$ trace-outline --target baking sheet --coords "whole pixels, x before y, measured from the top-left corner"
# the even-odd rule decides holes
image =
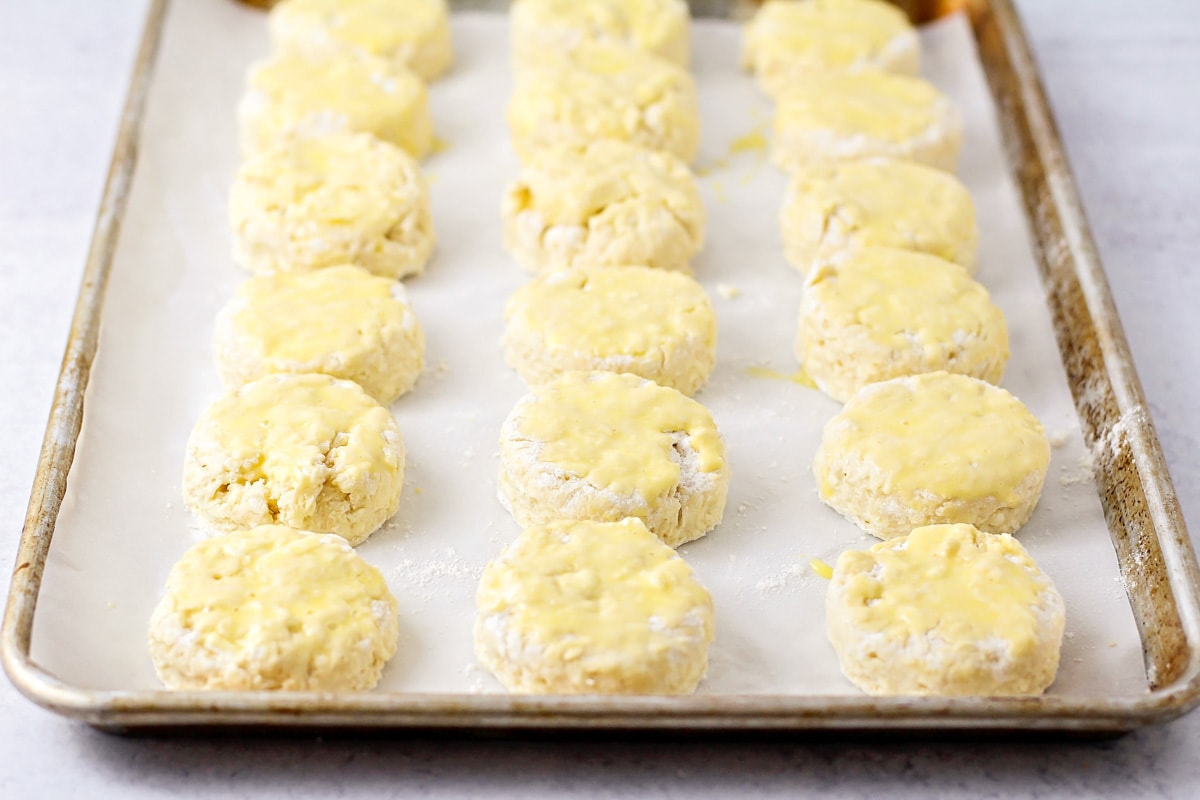
[[[247,63],[268,51],[262,15],[228,3],[173,3],[147,112],[141,155],[108,292],[100,347],[88,393],[84,425],[42,587],[32,644],[33,660],[66,683],[89,689],[157,689],[144,641],[147,622],[171,564],[201,535],[178,497],[185,440],[196,417],[220,392],[208,348],[213,316],[244,276],[230,260],[224,201],[237,158],[234,110]],[[782,259],[776,220],[785,182],[750,143],[769,128],[770,108],[737,67],[738,26],[702,19],[693,27],[697,72],[705,129],[700,168],[710,217],[708,245],[694,269],[714,298],[721,325],[717,372],[698,398],[711,408],[727,440],[734,475],[725,523],[706,538],[680,549],[715,596],[718,632],[704,693],[851,693],[824,638],[823,582],[806,564],[874,541],[818,503],[809,465],[822,425],[839,406],[795,383],[753,376],[754,366],[793,372],[791,344],[802,282]],[[359,550],[386,574],[403,611],[401,650],[386,672],[380,689],[410,692],[491,692],[500,687],[474,664],[471,648],[472,599],[478,572],[518,531],[494,498],[496,440],[501,420],[525,389],[503,362],[499,343],[504,299],[527,278],[500,249],[499,197],[518,165],[508,146],[502,113],[510,90],[503,16],[475,12],[454,17],[457,69],[431,89],[435,126],[449,148],[428,161],[440,247],[426,275],[409,283],[410,299],[429,337],[428,368],[415,392],[393,405],[409,454],[405,493],[398,516]],[[983,248],[979,275],[1010,319],[1012,360],[1004,383],[1042,419],[1056,444],[1043,502],[1020,537],[1063,591],[1069,613],[1062,668],[1052,693],[1111,697],[1146,691],[1141,650],[1087,463],[1015,190],[1006,175],[993,112],[965,20],[954,17],[924,31],[927,74],[959,103],[967,122],[961,173],[979,205]]]

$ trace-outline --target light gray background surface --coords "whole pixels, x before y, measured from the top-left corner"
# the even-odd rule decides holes
[[[1200,797],[1200,714],[1109,743],[852,740],[834,744],[763,738],[739,741],[640,739],[572,742],[511,739],[273,740],[123,739],[101,734],[40,711],[0,679],[0,793],[9,798],[394,796],[469,797],[788,796],[809,792],[825,797]],[[1195,76],[1200,70],[1200,4],[1191,0],[1019,0],[1082,191],[1184,509],[1195,529],[1200,529],[1200,377],[1194,345],[1200,341],[1200,319],[1192,312],[1200,295],[1200,272],[1193,263],[1200,248],[1200,116]],[[12,559],[143,13],[144,0],[26,2],[3,0],[0,4],[0,361],[0,413],[8,438],[0,453],[0,574],[7,574]]]

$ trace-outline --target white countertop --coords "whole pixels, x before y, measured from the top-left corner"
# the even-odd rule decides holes
[[[1200,714],[1106,743],[904,743],[901,738],[824,744],[763,738],[745,742],[634,740],[431,739],[294,741],[119,738],[98,733],[35,708],[0,679],[0,786],[5,797],[329,797],[361,793],[371,796],[622,797],[633,795],[723,797],[739,794],[794,796],[807,789],[827,797],[997,797],[1084,795],[1100,798],[1200,796]],[[1190,0],[1021,0],[1024,12],[1176,485],[1193,530],[1200,529],[1200,365],[1188,345],[1200,341],[1200,318],[1192,312],[1200,292],[1200,272],[1193,265],[1200,248],[1200,135],[1194,77],[1200,70],[1200,4]],[[0,565],[11,565],[137,38],[145,0],[62,1],[5,5],[0,35],[0,322],[0,412],[11,443],[0,452]]]

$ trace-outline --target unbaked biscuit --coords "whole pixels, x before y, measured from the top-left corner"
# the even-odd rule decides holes
[[[377,685],[387,661],[396,653],[398,633],[397,604],[379,571],[360,558],[342,537],[295,530],[281,525],[265,525],[204,541],[189,549],[168,575],[165,595],[155,609],[150,626],[149,647],[158,677],[171,689],[190,690],[361,691]]]
[[[838,558],[827,594],[827,632],[847,679],[870,694],[1038,696],[1053,682],[1058,667],[1065,620],[1063,600],[1053,584],[1013,536],[982,533],[969,524],[923,526],[902,537],[877,544],[866,551],[847,551]]]
[[[960,373],[998,384],[1009,356],[1007,326],[1003,313],[992,303],[987,290],[958,265],[930,255],[872,246],[817,265],[809,276],[801,302],[795,352],[806,373],[822,391],[843,403],[865,385],[897,377],[940,371]]]
[[[242,154],[247,157],[263,151],[281,139],[294,136],[315,136],[339,132],[366,132],[403,149],[415,158],[426,156],[433,144],[433,132],[425,85],[415,74],[381,59],[361,53],[336,51],[312,56],[281,54],[252,67],[247,79],[248,86],[237,108]]]
[[[702,405],[678,392],[633,375],[602,372],[571,372],[536,388],[517,403],[502,427],[500,446],[499,499],[524,529],[564,519],[614,521],[637,516],[665,543],[673,547],[702,536],[721,522],[730,478],[723,442],[710,413]]]
[[[686,270],[690,259],[704,246],[705,213],[697,182],[686,164],[672,154],[614,140],[599,140],[589,143],[550,146],[532,156],[516,180],[509,185],[502,204],[505,247],[524,268],[537,272],[576,266],[615,266],[635,264],[665,269]]]
[[[345,265],[307,273],[285,273],[256,277],[242,284],[234,297],[217,316],[214,347],[218,368],[227,388],[234,388],[271,373],[319,373],[353,381],[384,406],[412,388],[422,370],[425,340],[422,330],[408,304],[404,286],[390,279],[375,276],[357,266]]]
[[[791,264],[806,275],[814,263],[860,247],[883,246],[928,253],[958,263],[973,273],[976,267],[979,236],[974,205],[967,189],[953,174],[916,163],[889,159],[869,159],[810,165],[793,174],[780,218],[785,254]]]
[[[789,172],[817,162],[840,161],[872,157],[888,157],[912,160],[952,172],[956,166],[962,135],[960,117],[957,110],[937,88],[922,79],[873,71],[822,74],[787,87],[778,97],[772,155],[775,165]]]
[[[275,50],[303,55],[345,49],[358,50],[381,58],[411,71],[426,81],[435,79],[448,70],[453,60],[448,14],[446,0],[288,0],[273,6],[268,18],[268,27]]]
[[[612,43],[635,47],[684,66],[688,64],[690,47],[688,6],[685,0],[523,0],[513,3],[510,12],[511,49],[514,65],[519,69],[543,64],[548,55],[559,54],[569,55],[581,45],[590,42]]]
[[[559,521],[525,531],[485,568],[477,594],[477,615],[474,638],[477,657],[510,692],[556,694],[684,694],[693,692],[707,670],[707,650],[714,637],[714,614],[711,596],[695,579],[690,568],[676,553],[653,536],[640,520],[631,518],[616,522]]]
[[[185,502],[205,525],[221,533],[271,523],[342,536],[352,544],[361,543],[397,510],[403,483],[405,453],[400,432],[391,414],[354,383],[318,374],[272,374],[230,392],[210,406],[198,421],[188,441],[182,484]]]
[[[634,374],[692,396],[707,380],[715,363],[717,318],[701,284],[686,275],[643,267],[601,267],[558,271],[528,283],[516,291],[506,306],[505,359],[529,385],[537,385],[571,370],[601,370]]]
[[[426,183],[414,159],[399,148],[364,133],[335,133],[323,136],[285,139],[242,163],[230,193],[229,211],[236,260],[252,272],[303,271],[352,262],[386,277],[405,278],[422,273],[434,246],[435,238]]]
[[[871,69],[910,75],[919,74],[920,42],[905,13],[896,6],[882,0],[767,0],[745,27],[742,64],[754,72],[762,89],[772,97],[790,86],[822,73]]]
[[[1050,446],[1041,423],[1016,398],[1004,390],[974,378],[942,371],[868,385],[851,398],[842,411],[826,424],[813,466],[821,500],[869,533],[884,539],[905,535],[918,526],[940,523],[969,523],[989,533],[1013,533],[1028,520],[1040,496],[1050,458]]]
[[[650,149],[669,151],[688,163],[695,157],[699,146],[699,113],[695,81],[682,67],[629,47],[593,43],[577,48],[570,58],[522,71],[519,75],[506,113],[514,148],[523,161],[529,161],[544,148],[558,144],[609,139],[632,142]]]

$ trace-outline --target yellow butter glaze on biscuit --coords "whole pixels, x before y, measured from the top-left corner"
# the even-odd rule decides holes
[[[680,394],[627,374],[569,373],[539,391],[540,409],[526,416],[520,428],[525,435],[542,442],[542,457],[596,485],[624,494],[637,493],[644,497],[655,497],[679,483],[680,463],[674,456],[675,434],[682,432],[699,457],[699,470],[713,474],[724,466],[724,447],[711,416],[702,406]]]
[[[731,475],[722,440],[710,413],[704,407],[679,392],[633,375],[608,372],[569,372],[535,388],[515,405],[502,427],[500,442],[499,499],[523,528],[535,527],[566,519],[608,521],[637,517],[663,542],[673,547],[703,536],[722,520]]]
[[[570,54],[580,46],[589,43],[614,43],[634,47],[682,65],[687,65],[690,47],[688,6],[683,0],[522,0],[511,7],[511,46],[514,62],[520,69],[545,63],[546,59]]]
[[[1062,602],[1052,584],[1012,535],[983,533],[967,523],[919,527],[906,536],[880,543],[865,551],[847,551],[838,559],[830,591],[830,634],[848,676],[865,689],[878,693],[993,694],[1015,695],[1038,694],[1054,679],[1063,627]]]
[[[239,388],[219,399],[201,416],[189,440],[183,480],[184,495],[189,507],[211,526],[224,532],[274,522],[297,528],[342,535],[354,545],[364,540],[398,509],[404,470],[404,448],[399,429],[390,413],[354,383],[318,374],[271,374]]]
[[[223,377],[229,386],[238,386],[272,372],[321,373],[356,382],[380,403],[389,404],[413,385],[423,366],[424,334],[408,305],[404,286],[391,279],[375,276],[354,265],[343,265],[306,273],[282,273],[250,279],[240,286],[232,303],[218,315],[214,346]]]
[[[876,156],[908,159],[951,171],[955,165],[961,140],[961,125],[957,111],[934,85],[918,78],[873,71],[824,74],[790,86],[778,96],[772,159],[782,169],[795,170],[816,162],[849,160]]]
[[[446,0],[288,0],[274,5],[269,16],[269,31],[277,50],[304,54],[321,53],[338,48],[354,49],[379,57],[412,71],[425,80],[432,80],[448,70],[453,57]]]
[[[252,272],[304,271],[353,262],[379,275],[400,279],[421,273],[432,251],[435,239],[426,183],[415,160],[401,149],[365,133],[336,133],[316,137],[287,139],[246,161],[239,169],[230,193],[229,214],[235,237],[235,259]]]
[[[639,519],[627,519],[617,522],[560,522],[526,531],[484,570],[477,594],[476,652],[512,692],[648,694],[692,692],[705,672],[707,647],[714,637],[713,601],[684,561],[652,535]]]
[[[572,370],[595,369],[633,373],[691,395],[707,378],[715,360],[717,319],[703,287],[686,275],[641,267],[604,267],[558,271],[525,285],[514,294],[506,306],[506,359],[531,383],[543,382],[556,374]]]
[[[701,249],[704,239],[705,212],[696,180],[683,161],[669,153],[647,149],[628,142],[602,138],[588,143],[548,146],[535,154],[506,192],[501,209],[505,222],[505,246],[526,268],[536,272],[575,266],[603,266],[640,265],[666,269],[687,270],[689,260]]]
[[[303,532],[279,525],[266,525],[201,542],[188,551],[168,576],[166,596],[155,612],[150,645],[160,677],[173,689],[201,689],[362,690],[377,683],[384,663],[395,653],[397,636],[396,603],[379,571],[358,557],[341,537]]]
[[[1039,499],[1051,451],[1043,427],[1021,402],[1004,390],[974,378],[942,371],[874,383],[861,389],[825,427],[813,466],[821,499],[871,533],[885,539],[907,534],[915,526],[937,523],[970,523],[990,533],[1012,532],[1025,523]]]
[[[600,44],[581,46],[569,60],[523,71],[519,76],[506,113],[515,150],[523,160],[530,160],[540,149],[548,145],[609,139],[632,142],[653,149],[669,151],[685,161],[692,161],[699,147],[699,114],[695,84],[691,76],[680,67],[631,48]]]
[[[819,263],[808,279],[801,306],[796,353],[808,373],[823,391],[844,402],[865,385],[892,378],[942,370],[968,375],[998,384],[1008,359],[1008,336],[1004,315],[991,301],[987,290],[958,265],[930,255],[888,248],[864,248],[837,260]]]
[[[248,77],[248,88],[239,107],[243,155],[253,155],[282,138],[351,131],[368,133],[402,148],[416,159],[427,155],[433,144],[433,130],[424,83],[413,73],[370,55],[335,52],[306,56],[281,54],[252,68]]]
[[[794,174],[780,218],[786,254],[792,265],[806,274],[817,260],[830,258],[847,251],[870,246],[891,247],[927,253],[952,261],[972,271],[977,263],[978,233],[974,205],[966,187],[952,174],[916,163],[887,159],[869,159],[858,161],[811,165]]]
[[[919,66],[919,43],[913,28],[900,8],[881,0],[808,0],[801,2],[770,0],[762,5],[746,28],[743,52],[743,64],[754,71],[764,90],[773,95],[813,75],[830,72],[875,69],[904,74],[917,74]]]
[[[1049,447],[1042,424],[1010,393],[981,381],[943,372],[938,372],[874,385],[854,403],[848,403],[836,419],[846,447],[852,450],[862,449],[885,476],[884,491],[890,493],[934,492],[940,495],[971,499],[995,496],[1002,504],[1016,504],[1020,499],[1015,493],[1019,480],[997,481],[997,477],[1022,476],[1044,470],[1049,458]],[[829,492],[827,480],[818,482],[822,496]]]

